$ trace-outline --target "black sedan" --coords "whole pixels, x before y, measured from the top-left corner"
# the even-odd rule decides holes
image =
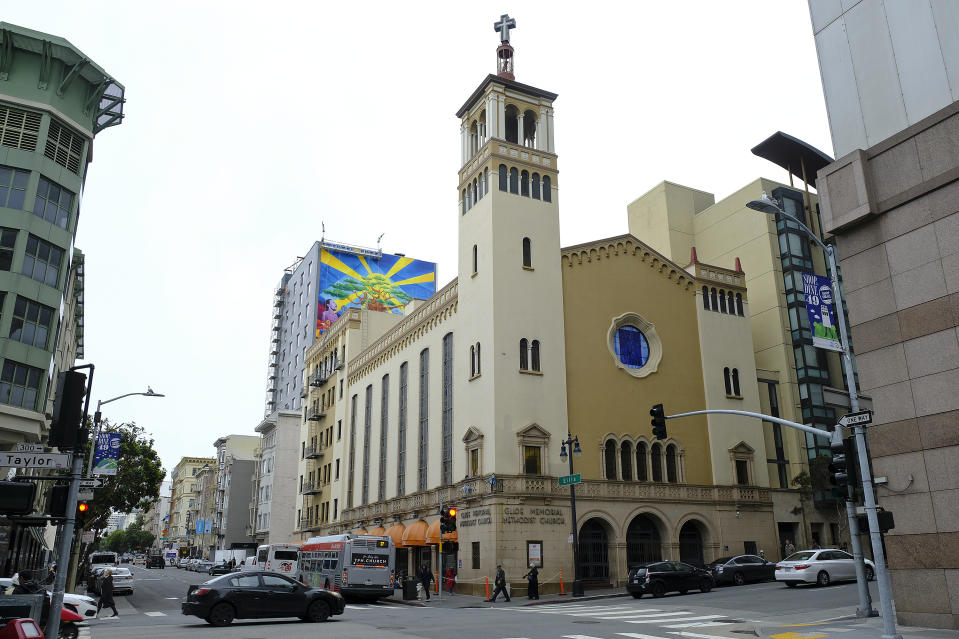
[[[222,575],[232,573],[233,569],[228,562],[222,562],[222,563],[210,566],[207,572],[211,575]]]
[[[648,593],[655,597],[662,597],[669,592],[678,592],[685,595],[689,590],[698,590],[705,593],[710,591],[715,583],[709,572],[681,562],[668,561],[637,565],[629,570],[626,589],[635,598],[639,598]]]
[[[269,618],[298,617],[305,621],[320,622],[327,620],[330,616],[342,614],[346,605],[341,594],[318,588],[312,588],[279,574],[249,571],[221,576],[199,585],[189,586],[186,601],[180,605],[182,614],[200,617],[215,626],[227,626],[236,618]]]
[[[744,554],[718,558],[708,564],[708,568],[717,584],[729,584],[742,585],[747,582],[771,580],[775,579],[776,564],[756,555]]]

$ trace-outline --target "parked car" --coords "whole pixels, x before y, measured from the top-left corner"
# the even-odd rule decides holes
[[[855,580],[856,576],[854,557],[848,553],[837,549],[801,550],[780,561],[776,566],[775,579],[783,582],[789,587],[794,587],[801,583],[815,583],[820,586],[825,586],[834,581]],[[875,565],[871,560],[865,559],[865,570],[867,580],[873,580],[875,575]]]
[[[134,578],[130,568],[120,568],[112,568],[112,572],[114,587],[114,593],[118,595],[121,591],[132,595],[134,591]],[[98,594],[102,593],[101,588],[102,582],[105,576],[105,569],[97,569],[94,591]]]
[[[196,572],[200,572],[207,573],[209,569],[213,567],[214,563],[208,560],[199,560],[194,566],[193,570]]]
[[[631,568],[628,574],[626,590],[635,598],[640,598],[647,593],[657,597],[662,597],[669,592],[678,592],[685,595],[689,590],[699,590],[704,593],[710,591],[714,585],[714,580],[709,571],[698,568],[682,562],[668,561],[639,564]]]
[[[210,566],[207,572],[211,575],[221,575],[228,574],[234,571],[234,570],[228,562],[223,562],[221,563]]]
[[[195,564],[200,560],[197,558],[191,558],[189,559],[188,559],[185,566],[186,570],[191,571],[193,571]]]
[[[745,554],[741,555],[721,557],[714,560],[707,565],[716,584],[734,584],[738,586],[748,582],[771,580],[775,579],[776,564],[756,555]]]
[[[97,600],[87,596],[66,592],[63,594],[63,606],[73,611],[85,619],[95,618],[97,614]],[[52,597],[52,593],[47,591],[48,597]]]
[[[249,571],[220,576],[199,585],[191,585],[188,590],[186,601],[181,604],[182,614],[200,617],[215,626],[227,626],[236,618],[269,618],[298,617],[305,621],[320,622],[327,620],[330,616],[342,614],[345,608],[345,601],[339,593],[317,588],[312,588],[280,574]]]
[[[161,555],[150,555],[147,559],[145,566],[146,569],[152,568],[156,568],[165,569],[166,563],[165,558]]]

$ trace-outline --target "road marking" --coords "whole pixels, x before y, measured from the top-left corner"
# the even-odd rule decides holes
[[[596,637],[586,635],[563,635],[562,637],[565,639],[601,639]]]
[[[598,617],[602,619],[609,619],[613,620],[617,619],[636,618],[656,618],[681,616],[691,614],[688,612],[666,612],[649,614],[641,613],[620,616]],[[663,621],[673,621],[676,619],[660,619]]]
[[[722,639],[715,635],[707,634],[700,634],[686,631],[682,631],[676,632],[671,630],[669,634],[673,634],[682,637],[687,637],[695,639]]]
[[[588,616],[610,614],[620,614],[639,610],[643,610],[633,606],[624,606],[622,607],[612,607],[587,609],[589,612],[578,611],[569,614],[571,616]]]
[[[616,634],[634,639],[666,639],[662,637],[644,634],[634,633],[616,633]]]
[[[161,616],[167,616],[166,613],[157,611],[158,612],[145,612],[144,614],[148,616],[156,617]]]
[[[823,631],[836,632],[844,633],[842,632],[852,632],[857,629],[848,628],[824,627],[824,628],[819,629]]]
[[[168,597],[164,599],[171,600],[177,600],[180,598],[178,597]]]
[[[699,628],[723,625],[726,625],[730,622],[705,621],[707,622],[696,622],[683,624],[669,625],[663,626],[666,628],[683,628],[694,627]]]

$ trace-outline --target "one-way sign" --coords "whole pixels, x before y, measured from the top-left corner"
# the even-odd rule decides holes
[[[872,422],[872,411],[867,410],[854,413],[850,413],[845,415],[838,420],[839,426],[844,427],[867,424]]]
[[[103,486],[103,481],[98,479],[79,479],[79,488],[98,488]]]

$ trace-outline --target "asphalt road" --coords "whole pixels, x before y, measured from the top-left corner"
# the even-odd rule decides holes
[[[179,604],[189,584],[204,582],[210,576],[171,568],[150,571],[135,566],[136,590],[132,596],[116,596],[120,618],[91,621],[81,636],[96,639],[168,639],[188,637],[227,639],[294,639],[323,636],[345,639],[380,637],[391,639],[419,638],[432,639],[606,639],[675,639],[679,637],[714,639],[761,635],[763,625],[783,623],[785,619],[807,623],[822,622],[817,629],[818,636],[847,637],[836,618],[853,616],[857,598],[855,584],[833,585],[825,588],[803,587],[791,589],[774,582],[715,589],[711,592],[668,596],[660,599],[621,597],[589,601],[551,602],[530,607],[527,600],[515,597],[510,604],[487,604],[476,598],[461,595],[421,607],[391,603],[347,605],[346,613],[320,625],[291,620],[238,621],[227,628],[213,628],[200,619],[181,615]]]

